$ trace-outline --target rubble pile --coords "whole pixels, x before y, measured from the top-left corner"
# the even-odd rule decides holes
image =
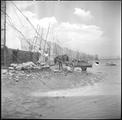
[[[4,69],[2,72],[3,74],[10,73],[14,73],[16,71],[22,71],[26,72],[26,71],[30,73],[30,72],[39,71],[37,70],[46,71],[50,70],[54,72],[54,73],[67,72],[73,72],[73,71],[72,67],[68,66],[63,66],[63,69],[59,70],[58,66],[51,66],[48,64],[44,63],[36,64],[30,61],[31,62],[20,63],[22,64],[14,64],[16,63],[9,64],[11,65],[7,68],[9,69],[5,71]]]
[[[64,68],[64,71],[71,72],[74,70],[69,66],[64,66],[63,70]]]
[[[27,63],[17,64],[12,63],[9,68],[11,70],[29,70],[40,69],[49,68],[51,66],[43,64],[41,65],[40,63],[40,66],[35,64],[32,62],[25,62]]]

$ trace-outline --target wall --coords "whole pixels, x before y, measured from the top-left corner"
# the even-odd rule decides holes
[[[8,66],[12,63],[21,63],[30,61],[34,62],[34,63],[38,61],[39,57],[39,53],[35,52],[25,51],[14,49],[6,48],[5,50],[6,52],[6,57],[7,61],[6,66]],[[2,47],[1,50],[1,65],[4,65],[4,50]]]

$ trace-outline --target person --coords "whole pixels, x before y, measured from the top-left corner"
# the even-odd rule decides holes
[[[39,58],[38,62],[41,63],[42,51],[40,47],[38,53],[39,51]]]
[[[46,50],[44,54],[45,61],[47,64],[48,60],[48,52]]]

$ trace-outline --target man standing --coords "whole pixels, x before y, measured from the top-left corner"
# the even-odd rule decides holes
[[[41,49],[40,47],[38,53],[39,51],[39,58],[38,62],[41,63],[42,59],[43,51]]]
[[[49,56],[47,51],[45,51],[44,56],[46,64],[48,61],[48,56]]]

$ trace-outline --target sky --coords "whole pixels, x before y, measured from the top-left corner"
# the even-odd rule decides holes
[[[46,35],[48,27],[50,26],[50,29],[48,39],[49,41],[53,41],[58,42],[63,47],[67,47],[71,49],[80,51],[89,54],[97,54],[100,56],[120,56],[121,48],[121,13],[121,2],[119,1],[62,1],[58,2],[52,1],[13,1],[13,4],[9,1],[7,1],[7,5],[6,10],[7,14],[11,17],[11,22],[18,27],[20,31],[29,39],[33,37],[35,33],[32,27],[22,15],[15,7],[14,4],[21,10],[24,15],[28,17],[28,18],[34,26],[36,29],[38,24],[41,33],[43,29],[43,37],[46,38]],[[21,48],[21,44],[18,33],[8,24],[7,25],[6,37],[7,41],[7,46],[13,48]]]

